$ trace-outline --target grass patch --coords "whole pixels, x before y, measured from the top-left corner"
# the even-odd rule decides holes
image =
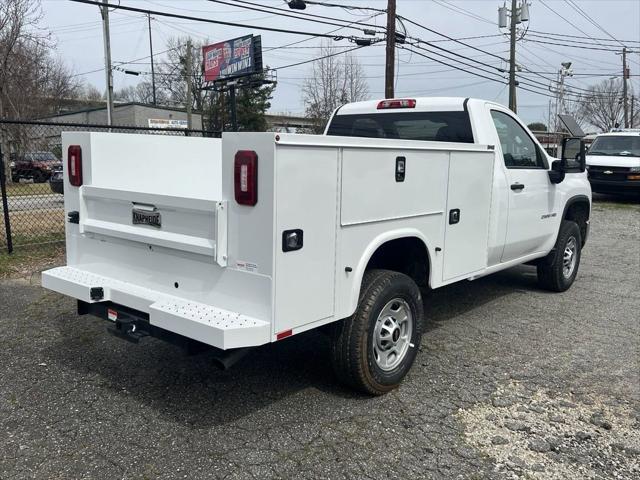
[[[14,246],[48,242],[63,241],[65,234],[65,224],[64,211],[61,207],[54,209],[30,210],[10,212],[10,217],[11,227]],[[0,233],[0,243],[6,244],[2,236],[4,236],[4,222],[0,219],[0,227],[2,230]]]
[[[35,246],[16,248],[12,254],[8,254],[5,250],[0,252],[0,278],[19,277],[24,277],[51,267],[64,264],[65,259],[64,255],[65,249],[63,243],[53,243],[51,244],[44,244]]]
[[[6,185],[7,191],[7,196],[12,196],[45,195],[49,195],[54,193],[51,190],[48,182],[43,183],[9,183]]]

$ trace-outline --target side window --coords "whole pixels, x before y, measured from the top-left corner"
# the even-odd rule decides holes
[[[535,143],[519,123],[510,116],[502,112],[498,111],[492,110],[491,115],[500,140],[506,168],[545,168],[544,162],[536,147]]]

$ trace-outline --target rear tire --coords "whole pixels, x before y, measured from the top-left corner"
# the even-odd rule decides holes
[[[381,395],[390,391],[398,386],[413,364],[420,344],[424,323],[422,299],[419,288],[411,278],[401,273],[387,270],[370,270],[364,274],[357,310],[351,317],[335,324],[332,336],[331,357],[334,371],[341,382],[359,391],[372,395]]]
[[[580,263],[582,242],[580,230],[577,224],[573,221],[563,220],[561,224],[557,240],[553,251],[538,264],[537,269],[538,282],[541,287],[548,290],[558,292],[566,291],[573,283],[576,277]]]

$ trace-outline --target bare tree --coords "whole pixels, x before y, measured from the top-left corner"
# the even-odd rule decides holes
[[[0,117],[30,118],[42,115],[59,109],[62,101],[76,96],[79,92],[80,83],[66,64],[54,54],[55,46],[51,40],[50,32],[40,26],[42,15],[39,0],[1,0],[0,5]]]
[[[577,102],[579,106],[578,110],[588,124],[602,131],[608,131],[612,128],[623,123],[624,110],[622,98],[622,81],[618,79],[607,79],[589,88],[587,92],[579,98]]]
[[[55,55],[50,32],[45,28],[41,27],[42,13],[39,0],[0,0],[0,118],[12,118],[23,119],[36,118],[45,114],[58,111],[66,100],[78,95],[80,84],[66,64]],[[0,144],[5,155],[10,154],[10,136],[12,149],[21,148],[24,142],[20,128],[5,125],[0,130]],[[5,167],[8,173],[8,161]],[[12,177],[7,175],[8,181]]]
[[[79,89],[78,96],[81,99],[91,101],[98,101],[102,99],[104,95],[100,91],[95,85],[89,83],[84,85]]]
[[[114,100],[122,102],[136,102],[148,104],[153,104],[153,87],[151,81],[142,81],[136,85],[132,85],[119,89],[114,92]],[[166,92],[162,89],[156,89],[156,95],[157,103],[161,105],[166,102]]]
[[[321,133],[332,112],[338,107],[346,103],[367,99],[369,91],[362,67],[356,57],[349,53],[342,56],[337,55],[339,50],[334,47],[326,44],[321,46],[318,54],[320,58],[312,64],[310,75],[304,82],[302,92],[307,116],[314,122],[314,133]]]
[[[0,118],[9,114],[13,116],[20,113],[19,98],[19,93],[26,93],[23,75],[27,69],[25,63],[30,63],[29,67],[41,67],[45,59],[37,57],[45,52],[48,58],[48,51],[52,46],[50,33],[46,29],[40,28],[39,24],[42,18],[42,13],[39,0],[1,0],[0,5]],[[48,68],[44,71],[30,71],[30,77],[39,76],[50,76],[53,68]]]
[[[168,52],[165,61],[157,66],[157,94],[161,91],[165,102],[186,106],[188,100],[190,101],[194,110],[202,112],[205,100],[202,90],[204,83],[204,76],[202,70],[202,46],[206,43],[191,40],[192,45],[191,56],[192,74],[190,78],[192,98],[187,100],[186,70],[187,48],[188,37],[171,37],[167,43]]]
[[[137,84],[135,88],[135,101],[148,104],[152,104],[154,99],[153,92],[153,86],[151,81],[146,81],[146,80]],[[166,102],[166,96],[165,92],[161,88],[160,90],[156,89],[156,101],[158,104],[162,104]]]

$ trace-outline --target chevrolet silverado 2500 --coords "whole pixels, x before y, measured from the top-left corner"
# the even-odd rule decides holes
[[[583,145],[574,139],[565,140],[563,159],[551,159],[519,118],[502,105],[472,98],[418,98],[360,102],[346,105],[335,111],[323,136],[274,133],[225,133],[220,139],[77,132],[63,134],[67,265],[46,271],[41,278],[45,287],[78,299],[78,313],[90,313],[111,321],[110,332],[135,342],[148,334],[178,343],[215,346],[225,361],[237,357],[245,348],[274,342],[320,326],[332,337],[331,359],[339,380],[368,394],[382,394],[398,386],[414,361],[424,327],[423,292],[463,280],[471,280],[523,263],[536,264],[540,286],[559,293],[570,287],[576,277],[589,225],[591,193],[585,170]]]

